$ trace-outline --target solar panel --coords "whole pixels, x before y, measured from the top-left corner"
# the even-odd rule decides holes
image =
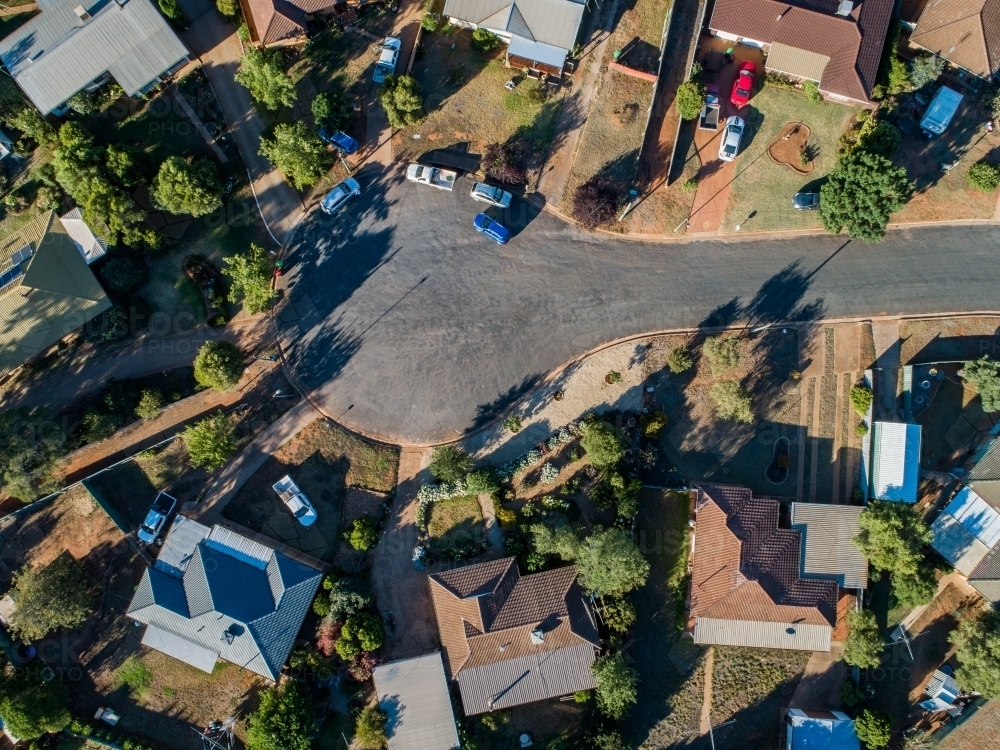
[[[10,261],[12,265],[19,264],[33,256],[33,251],[30,244],[29,244],[12,254]]]
[[[0,288],[2,288],[21,277],[23,274],[20,264],[0,275]]]

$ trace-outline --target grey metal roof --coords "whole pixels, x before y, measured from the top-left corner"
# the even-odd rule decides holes
[[[864,508],[860,506],[834,505],[794,502],[792,506],[791,523],[793,527],[802,527],[804,548],[803,575],[836,578],[841,588],[863,589],[867,587],[868,577],[868,562],[853,540],[860,532],[859,517]]]
[[[142,644],[155,649],[208,673],[212,672],[219,655],[218,650],[209,648],[175,634],[152,625],[148,625],[141,640]]]
[[[556,650],[529,654],[522,657],[461,670],[457,676],[465,713],[468,716],[548,698],[566,695],[582,690],[591,689],[596,685],[590,667],[596,659],[596,649],[587,643]]]
[[[210,535],[211,528],[178,513],[174,520],[161,547],[154,567],[176,577],[180,577],[192,558],[199,543]]]
[[[980,480],[996,480],[1000,479],[1000,440],[993,440],[986,452],[971,471],[969,475],[969,480],[973,482]]]
[[[871,489],[873,498],[912,503],[916,502],[918,489],[921,442],[921,427],[917,424],[912,424],[885,422],[874,422],[871,432],[871,446],[872,475]]]
[[[989,548],[985,545],[948,512],[941,512],[931,526],[932,537],[930,545],[961,573],[968,576],[989,552]]]
[[[694,643],[699,644],[706,644],[817,651],[829,652],[832,634],[832,628],[828,626],[797,623],[780,623],[749,620],[723,619],[703,617],[697,617],[694,632]]]
[[[381,709],[388,715],[387,728],[389,750],[450,750],[460,745],[440,651],[423,656],[391,662],[376,667],[373,672],[374,684]]]
[[[74,10],[79,4],[77,0],[38,0],[40,13],[0,41],[0,58],[20,86],[44,115],[48,113],[106,72],[110,72],[128,95],[135,95],[188,56],[188,51],[155,7],[147,0],[128,0],[120,5],[114,0],[83,2],[88,18],[82,20]]]
[[[512,3],[508,0],[446,0],[444,15],[482,26],[505,36],[516,36],[569,50],[574,46],[585,7],[584,3],[573,0],[516,0]]]
[[[567,55],[567,50],[556,46],[533,41],[516,36],[511,39],[508,49],[509,54],[517,56],[562,69]]]
[[[216,540],[199,540],[182,573],[171,564],[147,569],[128,610],[128,615],[138,621],[217,653],[222,658],[274,680],[287,658],[322,577],[319,571],[270,550],[271,561],[262,568],[259,561],[246,555],[241,541],[233,539],[236,548],[226,548]],[[178,641],[161,635],[150,636],[149,644],[164,642],[164,652],[174,655]],[[190,533],[187,524],[174,525],[163,547],[168,548],[174,528],[186,535],[186,542],[199,535]],[[195,661],[204,662],[204,652],[197,652]],[[171,555],[184,545],[177,543]]]

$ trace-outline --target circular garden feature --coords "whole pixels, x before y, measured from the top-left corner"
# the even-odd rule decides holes
[[[767,479],[774,484],[782,484],[787,478],[791,464],[790,451],[790,441],[785,437],[780,437],[775,442],[772,460],[765,472]]]
[[[788,166],[795,173],[805,175],[810,174],[814,168],[814,154],[809,143],[811,129],[802,122],[791,122],[784,125],[778,135],[770,144],[768,148],[768,154],[774,162]]]

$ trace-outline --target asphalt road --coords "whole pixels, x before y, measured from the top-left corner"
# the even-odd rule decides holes
[[[877,246],[830,236],[755,242],[718,240],[680,244],[647,244],[585,233],[518,199],[501,218],[516,231],[510,243],[501,247],[474,232],[470,222],[482,206],[468,196],[473,180],[462,176],[453,193],[407,183],[400,168],[359,174],[365,193],[334,219],[315,210],[304,219],[290,248],[285,297],[279,308],[279,336],[294,376],[326,413],[355,430],[395,442],[424,444],[450,440],[489,422],[541,378],[564,363],[608,341],[652,331],[701,326],[716,327],[747,320],[766,322],[1000,309],[1000,230],[985,226],[896,231]]]

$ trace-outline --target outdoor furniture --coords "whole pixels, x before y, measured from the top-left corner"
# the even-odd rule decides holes
[[[516,87],[516,82],[512,79],[504,83],[504,88],[508,91],[513,92]]]

